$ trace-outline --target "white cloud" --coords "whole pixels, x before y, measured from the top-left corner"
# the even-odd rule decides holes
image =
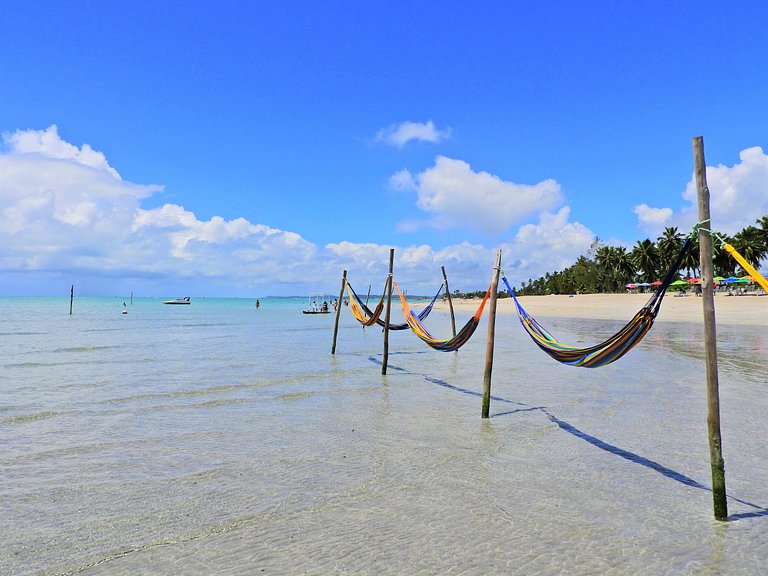
[[[216,216],[204,221],[181,205],[169,204],[145,210],[141,203],[163,188],[123,181],[102,154],[85,145],[77,148],[61,139],[54,126],[42,131],[26,131],[4,136],[5,149],[0,156],[0,266],[6,277],[36,272],[47,279],[78,274],[100,279],[102,290],[114,290],[117,280],[143,278],[155,293],[165,294],[169,286],[187,286],[194,282],[203,289],[216,284],[235,293],[250,293],[263,282],[278,293],[292,294],[337,287],[342,269],[347,269],[351,283],[361,289],[368,283],[384,285],[391,246],[372,243],[336,242],[319,247],[295,233],[237,218],[229,220]],[[530,187],[509,183],[487,173],[474,173],[466,163],[439,157],[434,167],[413,178],[420,199],[443,224],[507,227],[513,220],[559,201],[559,186],[551,180]],[[395,277],[410,293],[432,294],[442,281],[440,266],[446,266],[453,290],[482,290],[491,276],[496,247],[465,243],[438,248],[424,244],[396,247]],[[569,265],[588,246],[593,234],[578,223],[568,221],[570,211],[566,206],[554,214],[541,213],[538,224],[525,225],[504,248],[505,266],[511,280],[532,277]],[[475,205],[494,206],[490,217],[480,214]],[[408,182],[405,170],[400,181]]]
[[[673,212],[671,208],[653,208],[645,204],[641,204],[634,207],[634,213],[637,215],[640,228],[646,230],[652,230],[656,231],[662,229],[671,216]]]
[[[13,152],[19,154],[38,154],[50,158],[65,160],[71,160],[81,165],[91,167],[98,170],[105,170],[115,178],[119,180],[121,176],[108,163],[103,153],[95,151],[86,143],[80,148],[62,140],[59,136],[57,126],[54,124],[44,130],[37,131],[33,130],[18,131],[11,133],[3,133],[4,144]]]
[[[122,180],[103,155],[86,145],[79,148],[61,140],[55,126],[41,131],[32,130],[3,135],[6,150],[0,157],[0,269],[8,271],[51,270],[86,270],[98,275],[120,271],[127,274],[159,273],[186,276],[220,277],[253,284],[255,278],[276,282],[296,282],[315,272],[311,268],[318,247],[294,233],[251,223],[242,218],[227,221],[217,215],[205,222],[181,206],[169,204],[150,210],[141,208],[141,202],[163,188],[136,184]]]
[[[433,216],[422,225],[442,229],[469,227],[488,233],[502,232],[521,220],[533,214],[552,208],[562,201],[559,184],[550,178],[534,185],[517,184],[505,181],[487,172],[474,172],[469,164],[464,161],[438,156],[434,166],[414,176],[408,174],[416,187],[418,195],[417,206]],[[406,179],[402,172],[393,176],[399,183]],[[407,229],[413,229],[418,225],[412,221],[407,224]]]
[[[714,228],[722,233],[732,234],[755,222],[760,217],[768,213],[768,157],[759,146],[742,150],[739,155],[741,161],[730,167],[725,165],[707,166],[707,183],[710,194],[710,212]],[[689,203],[676,212],[669,208],[651,208],[645,205],[635,208],[640,227],[653,236],[660,234],[664,226],[676,226],[681,230],[690,230],[698,220],[698,210],[695,178],[693,174],[682,195],[683,199]]]
[[[413,176],[407,169],[404,169],[390,176],[389,181],[390,187],[396,190],[416,190],[417,186]]]
[[[545,273],[561,270],[573,264],[579,256],[585,254],[595,237],[594,233],[580,222],[569,222],[570,208],[565,206],[555,213],[544,213],[540,215],[538,224],[527,224],[521,227],[512,241],[504,245],[504,250],[507,254],[505,269],[511,283],[539,277]]]
[[[450,136],[450,129],[438,130],[432,121],[422,123],[406,121],[406,122],[391,125],[385,129],[380,130],[376,137],[376,141],[385,143],[400,148],[404,147],[409,141],[423,141],[427,142],[438,143],[446,139]]]

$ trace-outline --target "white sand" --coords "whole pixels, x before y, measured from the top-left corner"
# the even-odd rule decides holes
[[[631,319],[635,312],[645,304],[651,295],[645,294],[588,294],[570,297],[563,295],[537,296],[523,296],[519,298],[521,304],[528,313],[536,317],[569,317],[614,320]],[[715,299],[716,323],[726,324],[768,326],[768,296],[728,296],[719,293]],[[668,293],[663,300],[657,322],[688,322],[701,323],[703,318],[702,305],[702,298],[691,295],[683,297]],[[476,309],[480,300],[453,300],[455,310],[465,313]],[[515,306],[511,298],[498,299],[498,313],[516,313]],[[447,310],[447,303],[438,303],[436,309]]]

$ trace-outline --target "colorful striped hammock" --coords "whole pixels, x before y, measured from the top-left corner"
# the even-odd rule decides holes
[[[659,310],[665,292],[675,276],[691,240],[687,237],[675,262],[662,283],[642,309],[618,332],[600,344],[585,348],[580,348],[560,343],[532,316],[524,310],[505,277],[502,278],[516,305],[519,319],[523,327],[534,342],[545,352],[554,359],[566,365],[593,368],[606,365],[619,359],[641,341],[651,328]]]
[[[413,313],[404,296],[400,291],[396,282],[394,282],[394,286],[398,293],[407,324],[417,336],[435,350],[448,352],[457,350],[469,340],[475,331],[479,323],[485,305],[491,291],[492,285],[487,290],[475,314],[455,336],[451,338],[443,340],[434,338],[421,323],[419,318]]]
[[[352,286],[347,282],[348,294],[351,292],[350,303],[350,307],[355,318],[364,326],[370,326],[375,323],[382,327],[386,325],[380,317],[384,307],[384,293],[374,311],[371,311],[354,290]],[[444,289],[442,284],[430,302],[417,316],[420,321],[426,319],[432,310],[437,299]],[[389,323],[389,330],[407,330],[409,327],[408,323],[396,324]]]
[[[365,327],[371,326],[377,322],[384,308],[384,300],[386,289],[382,291],[382,295],[374,311],[370,311],[365,304],[364,305],[347,281],[346,286],[350,304],[350,308],[354,317]],[[367,311],[367,315],[362,308]]]

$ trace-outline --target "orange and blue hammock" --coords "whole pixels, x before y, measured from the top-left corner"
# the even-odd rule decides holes
[[[356,293],[351,285],[347,281],[346,286],[350,304],[350,308],[354,317],[364,326],[371,326],[374,324],[384,327],[385,323],[380,317],[384,308],[384,300],[386,289],[382,291],[382,295],[374,310],[371,310]],[[425,320],[430,313],[437,299],[443,290],[444,286],[442,284],[430,302],[416,317],[420,320]],[[389,324],[388,330],[407,330],[409,327],[408,323],[396,324]]]
[[[423,325],[420,320],[424,319],[414,314],[398,286],[394,281],[394,286],[398,293],[407,325],[418,337],[435,350],[448,352],[457,350],[467,342],[474,333],[479,324],[484,307],[491,291],[491,285],[487,290],[475,314],[456,335],[448,339],[438,339],[433,337]]]
[[[559,362],[572,366],[593,368],[606,365],[619,359],[641,341],[651,328],[660,308],[661,303],[667,289],[674,278],[690,243],[690,238],[687,237],[675,262],[663,281],[642,309],[618,332],[600,344],[585,348],[580,348],[561,343],[532,316],[524,310],[505,277],[501,277],[516,305],[519,319],[524,329],[540,349]]]

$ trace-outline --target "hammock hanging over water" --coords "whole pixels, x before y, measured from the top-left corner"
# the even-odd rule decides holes
[[[573,366],[594,368],[606,365],[619,359],[638,343],[650,330],[657,315],[665,292],[675,276],[690,243],[690,238],[687,237],[673,265],[667,273],[666,277],[643,308],[618,332],[600,344],[585,348],[580,348],[561,343],[529,314],[522,307],[505,277],[502,278],[517,307],[518,316],[523,327],[535,343],[550,356],[561,363]]]
[[[371,326],[377,322],[384,308],[384,298],[386,289],[382,291],[382,295],[373,312],[361,301],[347,281],[346,287],[352,313],[355,318],[364,326]]]
[[[457,350],[469,340],[475,331],[479,323],[486,302],[490,294],[491,286],[487,290],[475,314],[455,336],[449,339],[442,340],[434,338],[421,323],[419,318],[413,313],[404,296],[400,291],[396,282],[394,282],[394,286],[398,293],[406,320],[407,325],[417,336],[434,349],[440,351],[453,351]]]
[[[386,324],[380,317],[384,307],[384,294],[374,310],[370,310],[354,290],[352,286],[347,282],[348,294],[351,292],[350,301],[350,307],[355,318],[364,326],[370,326],[375,323],[382,327]],[[444,286],[442,284],[430,302],[416,317],[420,320],[425,320],[430,313],[437,299],[443,290]],[[409,327],[408,323],[396,324],[389,323],[389,330],[407,330]],[[386,293],[386,289],[382,291]]]

